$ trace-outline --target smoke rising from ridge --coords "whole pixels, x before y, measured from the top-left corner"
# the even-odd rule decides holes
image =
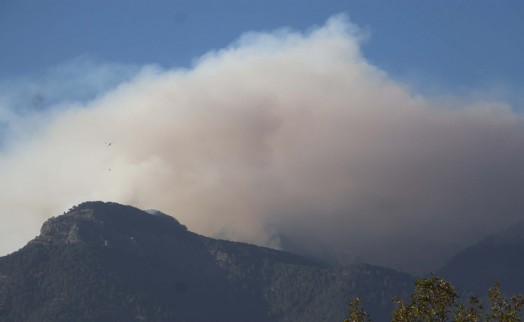
[[[197,233],[337,258],[341,261],[355,259],[412,270],[434,269],[453,250],[518,220],[524,209],[524,132],[522,118],[503,102],[457,100],[453,103],[420,96],[365,60],[360,51],[359,35],[343,16],[335,16],[324,25],[304,33],[282,30],[271,33],[249,33],[229,47],[206,55],[198,60],[192,69],[167,71],[145,68],[138,76],[84,105],[69,105],[38,116],[12,120],[11,139],[0,154],[0,215],[4,224],[0,230],[0,251],[5,253],[21,246],[35,235],[44,219],[85,200],[109,200],[133,205],[144,209],[155,208],[172,215]],[[103,144],[107,141],[114,142],[109,148]]]

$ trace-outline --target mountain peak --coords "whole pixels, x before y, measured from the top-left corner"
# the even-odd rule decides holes
[[[481,241],[480,244],[487,245],[518,244],[524,244],[524,221],[519,221],[496,234],[488,236]]]
[[[455,286],[479,293],[484,293],[496,280],[505,287],[505,291],[509,293],[521,293],[524,289],[524,283],[521,277],[524,266],[524,261],[521,256],[524,252],[524,222],[521,221],[503,230],[498,233],[487,237],[453,256],[447,264],[439,270],[438,274],[450,280]]]
[[[358,295],[367,303],[373,315],[386,318],[391,308],[387,300],[395,294],[403,294],[412,279],[408,275],[369,265],[335,268],[325,267],[293,254],[247,244],[209,238],[191,232],[171,217],[158,211],[144,211],[130,206],[97,201],[79,204],[62,215],[50,219],[45,222],[38,237],[18,251],[0,259],[0,321],[70,321],[74,320],[95,321],[208,321],[323,321],[340,320],[344,317],[347,299]]]
[[[35,238],[33,242],[41,243],[62,244],[76,243],[80,242],[108,244],[111,239],[124,239],[134,240],[136,235],[155,235],[185,233],[189,234],[186,227],[172,217],[157,211],[153,214],[134,207],[111,202],[89,201],[73,207],[62,215],[48,219],[43,225],[40,231],[40,235]]]

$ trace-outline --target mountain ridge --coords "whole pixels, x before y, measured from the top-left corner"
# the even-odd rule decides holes
[[[522,256],[524,253],[524,220],[506,228],[498,233],[485,237],[477,243],[468,247],[454,255],[437,273],[443,277],[454,283],[457,287],[480,294],[485,293],[495,282],[499,282],[507,293],[524,293],[524,281],[521,277],[522,271],[524,271],[524,260]]]
[[[373,317],[387,320],[392,306],[390,298],[407,292],[413,280],[410,275],[371,265],[363,264],[332,268],[294,254],[248,244],[215,239],[195,234],[170,216],[152,214],[130,206],[100,202],[86,202],[72,208],[63,215],[48,219],[42,226],[40,234],[18,251],[0,258],[0,321],[26,320],[25,321],[198,321],[213,319],[220,321],[297,321],[342,320],[346,314],[347,301],[354,296],[362,297]]]

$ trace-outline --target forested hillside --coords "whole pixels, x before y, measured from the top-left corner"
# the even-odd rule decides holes
[[[148,213],[132,207],[112,203],[88,202],[75,207],[63,215],[48,220],[41,229],[41,234],[21,250],[0,259],[0,321],[143,321],[337,321],[343,319],[347,311],[347,300],[355,296],[365,299],[369,310],[378,318],[387,318],[392,307],[391,299],[394,294],[406,294],[413,280],[411,276],[388,269],[363,264],[346,267],[330,268],[293,254],[251,245],[208,238],[192,233],[170,216],[159,213]]]

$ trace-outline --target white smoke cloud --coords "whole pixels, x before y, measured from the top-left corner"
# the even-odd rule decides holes
[[[9,143],[0,156],[0,214],[3,224],[0,229],[0,252],[5,253],[20,247],[35,235],[45,218],[59,214],[74,204],[88,200],[109,200],[133,205],[144,209],[155,208],[172,215],[198,233],[347,260],[357,259],[414,271],[435,268],[452,251],[517,220],[524,209],[522,194],[524,186],[524,123],[508,104],[483,100],[439,100],[418,95],[367,61],[360,52],[360,34],[343,16],[336,16],[322,26],[305,33],[282,30],[272,33],[249,33],[230,47],[202,56],[191,69],[164,71],[147,67],[136,77],[86,104],[72,104],[49,113],[40,113],[38,118],[25,117],[11,122]],[[115,141],[109,148],[103,144],[107,141]]]

